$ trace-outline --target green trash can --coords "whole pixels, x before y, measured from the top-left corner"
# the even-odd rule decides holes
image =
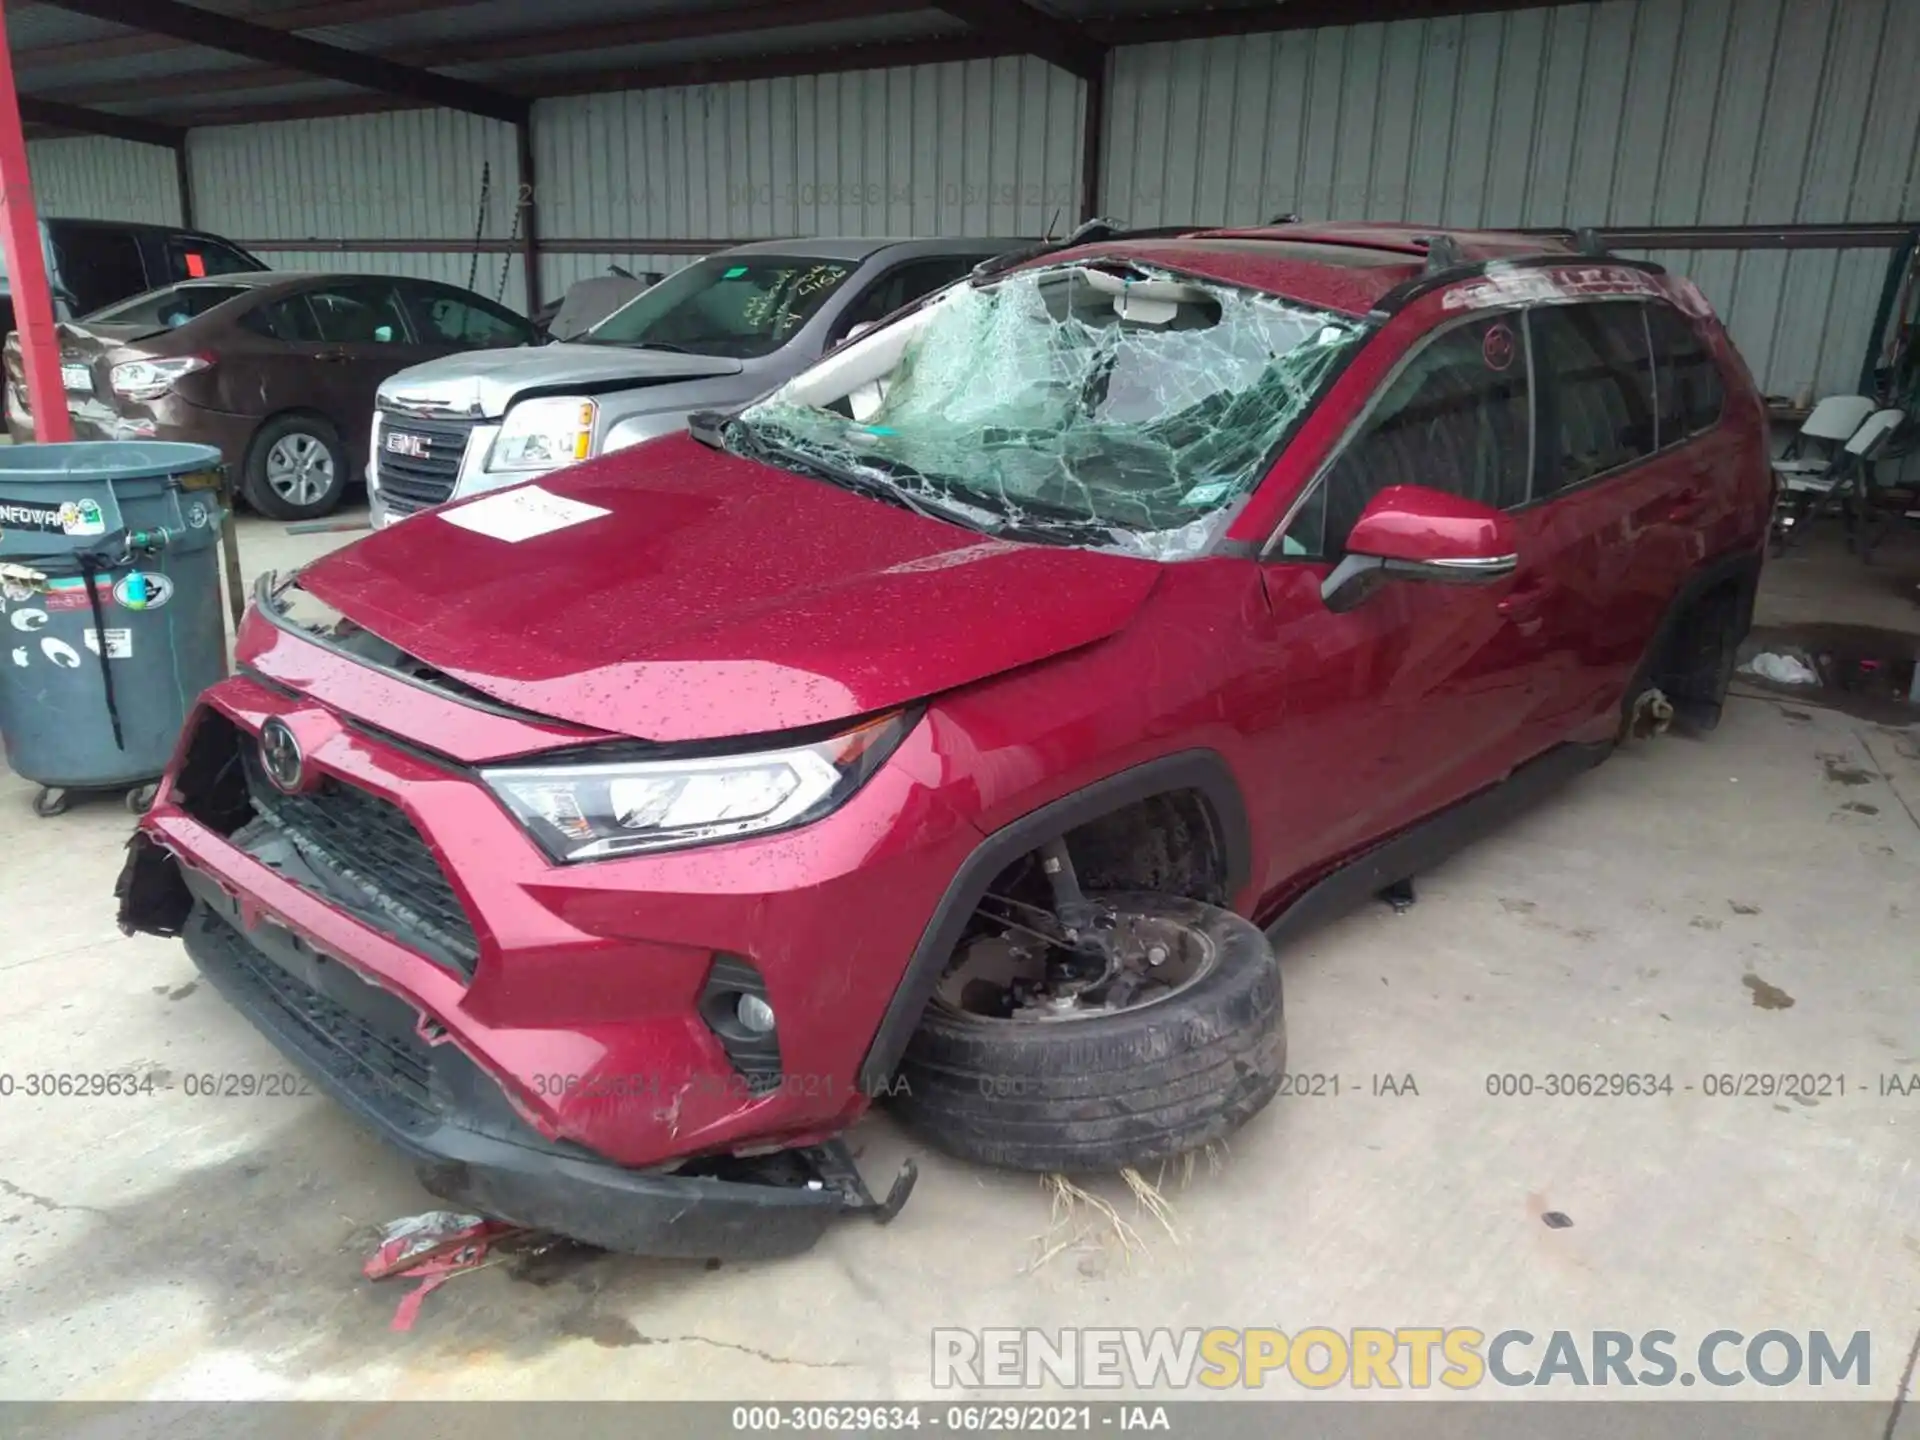
[[[0,738],[12,770],[42,787],[33,806],[43,816],[66,809],[69,791],[125,789],[130,809],[144,810],[198,693],[226,675],[226,638],[221,609],[217,546],[225,513],[220,451],[201,445],[130,441],[0,446]]]

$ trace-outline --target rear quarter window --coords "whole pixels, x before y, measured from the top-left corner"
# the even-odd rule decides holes
[[[1646,307],[1655,363],[1659,434],[1663,446],[1716,426],[1724,410],[1724,383],[1710,347],[1691,322],[1669,305],[1657,302]]]
[[[103,323],[150,326],[156,329],[175,329],[219,305],[247,293],[243,287],[212,284],[185,284],[167,287],[102,310],[88,318]]]

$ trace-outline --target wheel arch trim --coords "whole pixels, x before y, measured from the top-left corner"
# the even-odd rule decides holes
[[[882,1092],[933,994],[942,970],[994,875],[1021,855],[1083,824],[1158,795],[1181,791],[1198,791],[1218,828],[1226,861],[1229,895],[1240,891],[1250,882],[1252,863],[1251,830],[1241,788],[1225,758],[1212,749],[1190,749],[1149,760],[1102,778],[1034,809],[992,832],[970,853],[954,875],[925,926],[864,1057],[858,1076],[866,1094]]]

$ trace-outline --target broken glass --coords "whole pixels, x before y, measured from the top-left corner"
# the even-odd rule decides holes
[[[742,414],[730,437],[736,448],[863,490],[886,488],[903,501],[990,532],[1175,560],[1206,551],[1266,473],[1280,446],[1366,332],[1363,321],[1281,298],[1124,261],[1019,271],[987,283],[956,286],[899,320],[847,344]]]

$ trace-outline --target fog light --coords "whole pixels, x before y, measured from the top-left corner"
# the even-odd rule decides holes
[[[736,1006],[736,1017],[741,1025],[750,1032],[760,1035],[770,1034],[775,1029],[775,1017],[771,1006],[761,997],[751,994],[741,994]]]

